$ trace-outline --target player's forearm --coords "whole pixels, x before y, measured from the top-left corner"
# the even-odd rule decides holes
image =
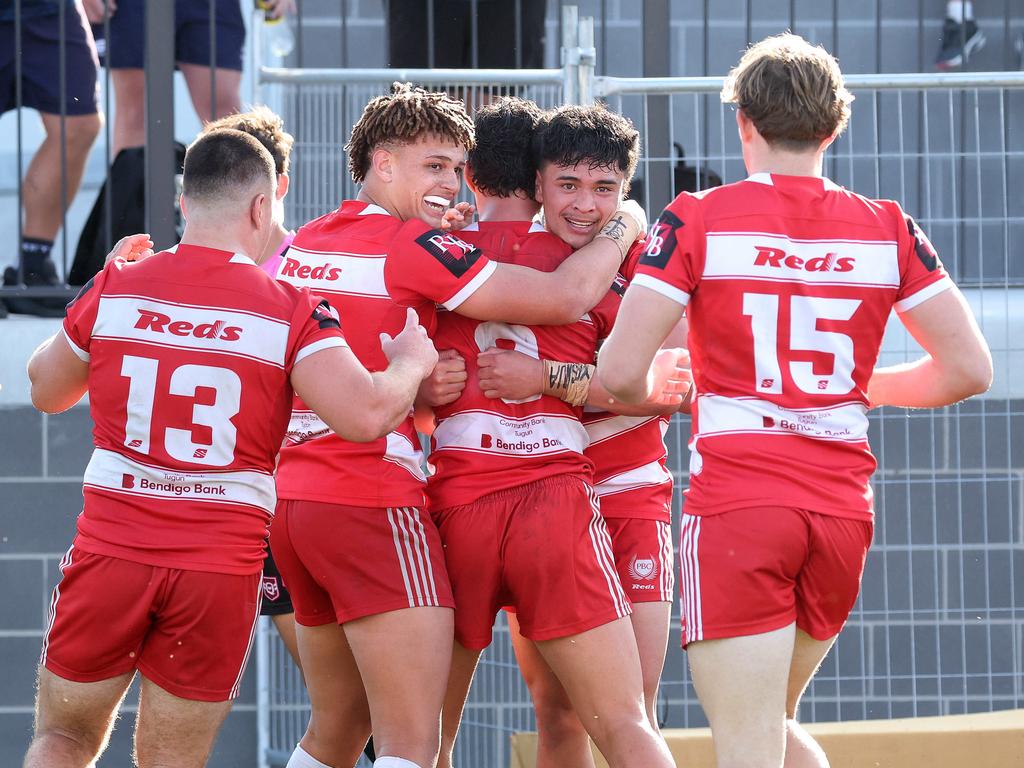
[[[552,274],[555,284],[554,295],[549,295],[548,300],[557,305],[562,312],[558,319],[564,324],[575,322],[600,302],[613,282],[624,253],[613,238],[597,237],[589,244],[568,257]]]
[[[926,356],[913,362],[875,369],[868,383],[868,397],[872,406],[886,405],[913,408],[939,407],[949,405],[986,391],[991,384],[992,376],[991,363],[972,366],[943,366],[932,356]]]
[[[399,359],[393,361],[385,371],[372,373],[372,390],[366,404],[366,410],[370,412],[369,418],[380,437],[397,428],[408,416],[413,407],[423,376],[420,368]]]
[[[636,404],[624,402],[613,396],[604,386],[599,378],[595,377],[591,382],[588,397],[586,404],[618,415],[633,416],[646,416],[669,415],[676,412],[679,406],[645,402]]]

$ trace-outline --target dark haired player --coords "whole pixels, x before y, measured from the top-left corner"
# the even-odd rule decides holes
[[[75,541],[62,560],[41,655],[34,736],[24,763],[28,767],[92,765],[107,743],[118,708],[137,669],[143,676],[134,745],[139,766],[202,767],[240,684],[259,610],[260,578],[267,529],[275,504],[273,468],[288,422],[294,388],[325,422],[350,439],[373,440],[403,419],[422,377],[433,367],[437,354],[412,315],[403,332],[384,343],[391,361],[385,372],[369,374],[348,348],[330,306],[308,292],[275,282],[254,263],[270,236],[276,175],[272,157],[254,137],[227,129],[199,137],[186,154],[182,201],[187,223],[180,245],[135,264],[117,258],[84,287],[68,308],[62,331],[39,346],[27,365],[34,405],[50,414],[72,407],[88,390],[96,447],[84,477],[84,504]]]
[[[718,766],[826,767],[825,753],[795,720],[800,697],[846,621],[856,599],[874,522],[869,478],[876,465],[868,444],[868,408],[884,404],[917,407],[943,406],[988,389],[993,369],[988,349],[966,303],[916,223],[895,201],[871,200],[845,190],[822,176],[823,154],[847,124],[851,100],[834,57],[797,36],[784,33],[751,46],[727,78],[722,100],[737,104],[736,120],[749,179],[694,195],[684,192],[667,207],[653,233],[599,362],[598,375],[609,390],[632,402],[646,398],[646,368],[665,336],[686,308],[697,395],[693,408],[690,474],[680,543],[682,630],[695,686],[712,728]],[[886,323],[893,309],[928,355],[918,361],[890,368],[875,368]]]
[[[372,721],[378,768],[428,767],[438,757],[440,713],[452,651],[452,599],[435,525],[424,511],[422,460],[411,417],[383,439],[362,446],[343,440],[298,401],[277,474],[280,502],[271,540],[275,557],[292,594],[298,626],[299,648],[312,704],[311,722],[288,766],[353,765],[365,743]],[[444,95],[397,84],[392,94],[371,100],[354,128],[347,147],[352,178],[362,185],[357,198],[300,229],[277,278],[310,288],[335,302],[346,326],[346,336],[360,360],[371,370],[383,364],[378,335],[399,325],[407,307],[415,307],[426,326],[433,327],[436,305],[480,319],[556,324],[576,319],[599,301],[640,227],[625,209],[587,251],[566,260],[555,274],[490,261],[480,250],[438,227],[458,192],[467,150],[473,146],[473,126],[461,103]]]
[[[490,643],[495,614],[504,605],[513,606],[522,632],[541,649],[534,665],[550,664],[571,693],[599,747],[613,765],[660,765],[668,754],[644,718],[642,683],[627,600],[620,587],[609,538],[592,486],[593,463],[584,456],[588,436],[581,422],[583,403],[607,395],[587,386],[598,339],[608,334],[620,296],[613,291],[574,324],[551,327],[478,320],[442,312],[434,338],[441,349],[454,349],[466,360],[467,386],[455,402],[438,407],[430,461],[436,470],[427,487],[432,515],[439,526],[455,600],[455,650],[444,719],[442,765],[449,766],[458,720],[480,651]],[[482,220],[459,234],[505,262],[552,270],[573,252],[573,247],[531,221],[536,168],[531,158],[531,134],[544,135],[553,122],[575,124],[577,144],[587,154],[565,168],[581,189],[572,212],[575,223],[585,219],[593,225],[588,242],[619,206],[626,170],[635,164],[639,136],[628,121],[601,108],[576,108],[541,117],[535,105],[510,98],[480,110],[476,116],[477,144],[468,157],[469,186],[476,192]],[[546,373],[557,385],[516,398],[489,399],[480,385],[490,355],[497,349],[515,349],[539,364],[541,356],[561,360]],[[665,406],[653,405],[632,412],[659,413]],[[682,396],[671,395],[673,411]],[[569,211],[569,203],[548,213]]]

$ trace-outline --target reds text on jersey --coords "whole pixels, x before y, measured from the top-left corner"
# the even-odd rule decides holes
[[[422,324],[431,332],[435,323],[436,303],[454,310],[489,278],[496,266],[471,245],[456,236],[433,229],[418,219],[402,222],[378,206],[356,201],[345,201],[340,208],[300,228],[277,274],[278,281],[305,287],[329,300],[339,313],[352,351],[370,371],[382,371],[389,365],[378,340],[381,332],[395,335],[405,324],[406,307],[416,307]],[[277,490],[280,498],[375,507],[422,506],[425,477],[421,469],[422,455],[411,415],[401,426],[383,438],[367,443],[352,443],[339,438],[297,398],[277,473]]]
[[[694,195],[685,192],[670,204],[654,228],[633,284],[647,287],[687,307],[691,357],[696,387],[686,512],[700,515],[753,506],[785,506],[862,519],[872,518],[872,495],[868,480],[876,465],[868,444],[867,389],[890,311],[904,312],[952,286],[934,250],[914,221],[893,201],[874,201],[844,190],[825,178],[757,174],[747,180]]]
[[[245,575],[261,570],[268,524],[276,504],[273,469],[288,421],[292,397],[289,375],[296,362],[319,350],[345,344],[331,307],[309,293],[276,283],[245,255],[181,244],[172,252],[162,252],[134,265],[115,260],[89,282],[69,306],[62,330],[78,356],[89,363],[89,390],[95,449],[84,478],[84,510],[79,518],[76,546],[85,551],[159,566]]]

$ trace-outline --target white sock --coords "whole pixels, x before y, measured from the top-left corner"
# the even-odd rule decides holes
[[[951,0],[947,5],[947,9],[946,16],[961,24],[965,20],[973,19],[973,2],[970,0]]]
[[[300,745],[296,746],[286,765],[286,768],[332,768],[316,759],[303,749]]]
[[[373,768],[421,768],[416,764],[406,759],[390,756],[378,757],[373,764]]]

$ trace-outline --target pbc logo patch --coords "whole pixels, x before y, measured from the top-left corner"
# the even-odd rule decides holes
[[[658,576],[659,570],[658,563],[654,557],[640,558],[635,554],[630,561],[628,568],[629,575],[632,579],[637,581],[646,580],[653,580]]]
[[[325,300],[319,303],[312,313],[312,319],[318,323],[320,329],[335,328],[340,328],[340,318],[336,310]]]
[[[645,249],[640,261],[641,264],[664,270],[677,244],[677,231],[685,225],[676,215],[669,210],[665,210],[650,232]]]
[[[454,277],[460,278],[474,265],[481,255],[481,251],[475,246],[465,242],[451,234],[436,230],[429,230],[418,237],[415,242],[419,245],[446,268]]]
[[[932,244],[916,224],[912,217],[908,216],[906,218],[909,233],[914,242],[915,251],[917,256],[921,262],[928,271],[935,271],[939,265],[939,261],[937,252]]]
[[[277,577],[267,576],[262,577],[262,587],[264,599],[271,601],[277,600],[280,596],[280,587]]]

